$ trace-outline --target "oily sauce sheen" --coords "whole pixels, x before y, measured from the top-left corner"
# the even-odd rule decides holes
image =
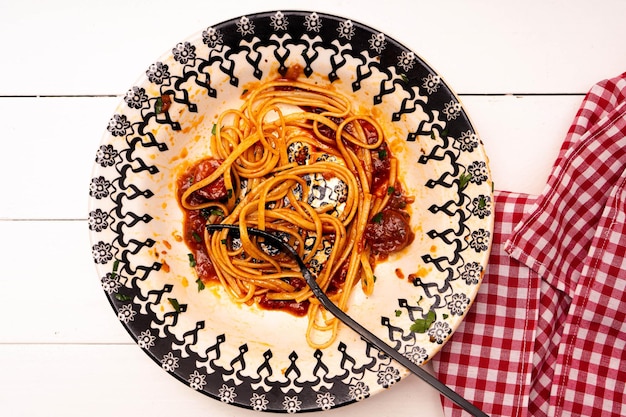
[[[373,172],[372,171],[373,184],[371,192],[377,195],[389,194],[389,201],[384,210],[375,214],[367,224],[360,247],[366,244],[370,247],[373,261],[385,259],[389,254],[402,250],[414,240],[414,234],[410,227],[410,216],[406,208],[414,200],[406,196],[398,182],[394,187],[389,187],[391,151],[383,141],[380,147],[371,151]],[[184,213],[184,241],[195,258],[195,270],[199,279],[205,284],[217,281],[216,271],[207,252],[204,240],[205,227],[207,223],[217,223],[221,220],[219,214],[210,209],[190,210],[181,207]],[[183,193],[193,184],[207,177],[219,167],[222,161],[217,159],[207,158],[199,161],[189,167],[177,180],[177,186],[179,201]],[[216,181],[192,193],[188,200],[191,204],[196,205],[213,201],[226,202],[228,194],[223,177],[219,177]],[[282,310],[298,316],[306,316],[309,306],[309,301],[297,302],[290,300],[270,300],[261,295],[256,302],[260,307],[269,310]],[[347,273],[347,265],[343,265],[332,278],[327,293],[332,294],[341,290]],[[376,129],[369,122],[358,120],[370,145],[378,140]],[[287,282],[297,289],[304,288],[307,284],[303,279],[291,278]],[[333,138],[336,134],[326,126],[320,126],[320,133]],[[304,154],[302,158],[296,157],[297,164],[305,164]],[[317,111],[317,109],[304,108],[305,111]]]

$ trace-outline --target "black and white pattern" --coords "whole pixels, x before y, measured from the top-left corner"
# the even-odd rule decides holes
[[[329,82],[367,107],[376,108],[408,149],[402,160],[417,174],[404,179],[417,194],[412,218],[419,222],[414,251],[401,262],[409,280],[377,275],[375,298],[362,316],[357,304],[349,311],[416,363],[423,364],[436,354],[465,316],[481,281],[490,247],[493,218],[492,184],[482,145],[458,100],[443,80],[412,51],[380,32],[352,20],[315,12],[285,12],[277,11],[240,17],[209,27],[189,39],[173,46],[168,53],[147,67],[143,79],[129,89],[108,125],[101,146],[97,149],[93,176],[89,188],[89,222],[93,259],[99,272],[101,285],[118,318],[138,344],[161,368],[192,388],[225,403],[260,411],[297,412],[329,409],[362,400],[396,384],[407,372],[350,331],[340,332],[337,342],[323,351],[309,348],[302,333],[300,342],[284,347],[286,334],[273,335],[259,344],[256,327],[279,325],[241,309],[229,316],[230,302],[211,298],[215,293],[195,289],[193,272],[185,262],[187,252],[175,234],[182,229],[172,187],[181,155],[198,156],[207,149],[192,129],[211,129],[212,117],[237,101],[250,83],[282,74],[296,63],[311,80]],[[312,199],[340,201],[345,194],[345,184],[319,182]],[[409,329],[412,323],[427,319],[428,327],[423,333]],[[163,95],[171,97],[171,107],[163,109]],[[211,303],[219,303],[220,309],[210,309]]]

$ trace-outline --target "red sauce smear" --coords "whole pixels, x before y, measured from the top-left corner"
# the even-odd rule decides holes
[[[205,284],[217,278],[215,269],[208,255],[204,241],[204,233],[207,220],[211,214],[210,209],[190,210],[183,209],[184,214],[183,229],[183,240],[192,252],[196,262],[195,268],[199,279]],[[204,159],[192,166],[182,175],[177,180],[179,202],[183,193],[193,184],[198,182],[207,177],[217,169],[222,161],[215,159]],[[222,176],[218,180],[192,193],[189,198],[189,203],[195,205],[213,201],[225,200],[228,194]]]

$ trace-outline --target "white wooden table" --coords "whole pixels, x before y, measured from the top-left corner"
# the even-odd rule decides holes
[[[569,0],[497,1],[348,0],[318,1],[283,0],[210,2],[206,0],[78,1],[0,0],[0,310],[0,414],[8,416],[100,416],[123,415],[250,416],[257,413],[225,405],[191,390],[162,371],[132,341],[115,316],[103,292],[92,261],[86,221],[88,186],[96,149],[118,101],[149,64],[182,39],[222,20],[259,11],[298,9],[332,13],[370,25],[405,44],[431,64],[458,93],[485,144],[497,189],[538,194],[542,189],[561,142],[585,92],[596,82],[626,71],[626,55],[624,51],[626,2]],[[442,415],[438,395],[411,376],[387,391],[364,402],[324,413],[329,416]]]

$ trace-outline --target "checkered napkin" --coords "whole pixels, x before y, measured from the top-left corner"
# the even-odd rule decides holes
[[[564,141],[544,191],[538,197],[502,191],[495,192],[496,217],[491,257],[482,285],[472,308],[452,339],[433,360],[435,371],[440,379],[492,416],[624,416],[626,410],[626,73],[593,86],[586,96]],[[443,398],[444,412],[451,417],[465,415],[460,409]]]

